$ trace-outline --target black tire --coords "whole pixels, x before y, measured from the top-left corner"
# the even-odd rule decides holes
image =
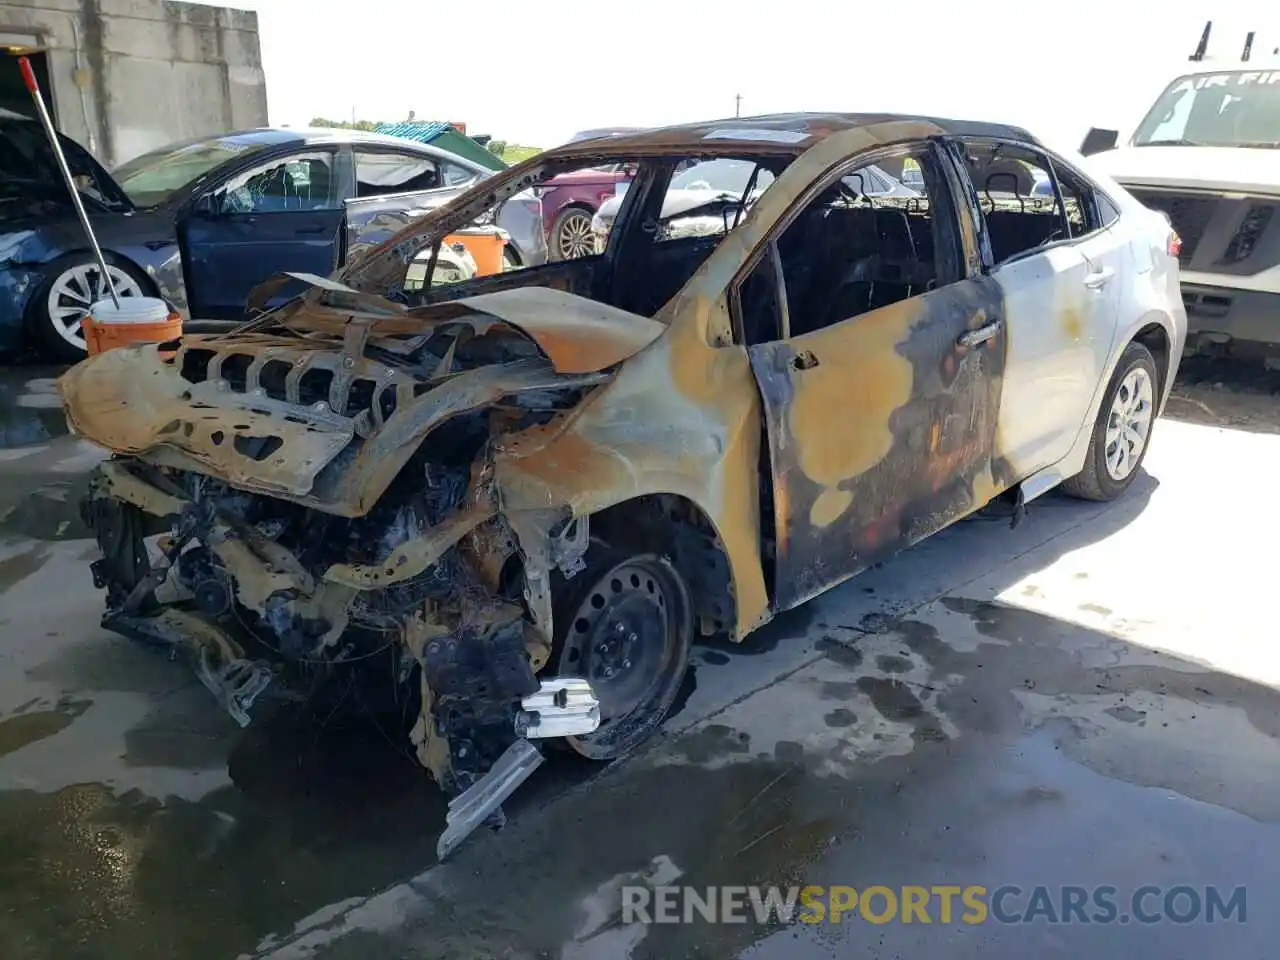
[[[85,358],[86,349],[71,342],[60,334],[49,310],[49,296],[56,283],[67,273],[78,268],[90,268],[96,276],[100,271],[92,251],[79,251],[58,258],[45,266],[41,271],[44,279],[29,303],[26,316],[27,328],[36,349],[43,359],[58,363],[75,363]],[[108,266],[131,280],[141,296],[154,295],[154,286],[144,274],[130,263],[110,254],[105,254]]]
[[[1062,490],[1070,496],[1093,501],[1108,501],[1116,499],[1126,491],[1138,474],[1150,443],[1150,436],[1154,427],[1161,379],[1151,352],[1142,343],[1130,342],[1123,352],[1102,401],[1092,432],[1084,466],[1081,472],[1063,482]],[[1127,377],[1138,368],[1145,371],[1152,388],[1152,406],[1146,438],[1131,467],[1122,479],[1114,478],[1108,468],[1106,434],[1116,399]]]
[[[694,633],[693,609],[685,579],[668,559],[657,553],[632,553],[592,541],[585,568],[567,582],[557,576],[553,601],[555,631],[551,667],[557,675],[587,677],[601,702],[602,724],[592,735],[566,738],[563,742],[588,759],[608,762],[632,752],[657,732],[678,696],[688,668]]]
[[[584,207],[572,206],[564,209],[557,216],[553,224],[550,238],[549,251],[551,259],[558,261],[571,258],[562,247],[562,234],[568,224],[579,221],[584,222],[586,233],[590,234],[591,227],[592,211]]]

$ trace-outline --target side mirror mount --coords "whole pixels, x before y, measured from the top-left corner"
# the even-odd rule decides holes
[[[1120,134],[1115,130],[1095,128],[1091,128],[1084,138],[1079,151],[1083,156],[1090,156],[1117,148]]]
[[[209,192],[198,197],[194,202],[191,208],[192,215],[203,219],[212,219],[216,217],[217,213],[213,197]]]

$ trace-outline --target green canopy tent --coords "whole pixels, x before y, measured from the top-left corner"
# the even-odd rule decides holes
[[[396,123],[378,123],[375,132],[431,144],[442,149],[466,158],[496,171],[507,169],[507,164],[475,139],[463,133],[448,123],[441,122],[405,121]]]

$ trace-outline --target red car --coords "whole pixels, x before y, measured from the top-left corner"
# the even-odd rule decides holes
[[[608,165],[598,168],[571,172],[548,181],[539,188],[547,237],[549,258],[553,260],[571,259],[595,253],[591,222],[599,206],[615,195],[620,185],[629,183],[635,173],[624,165]],[[570,143],[599,138],[608,138],[638,132],[641,128],[624,127],[581,131],[569,139]]]

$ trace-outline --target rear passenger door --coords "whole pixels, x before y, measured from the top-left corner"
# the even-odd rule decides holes
[[[1089,349],[1080,356],[1089,397],[1106,386],[1102,379],[1121,326],[1120,310],[1132,281],[1130,270],[1136,262],[1128,241],[1116,227],[1120,212],[1103,196],[1094,190],[1086,178],[1064,161],[1050,157],[1050,163],[1064,207],[1072,242],[1086,262],[1085,286],[1089,291],[1095,322],[1083,345]]]
[[[1100,368],[1113,339],[1122,272],[1106,242],[1095,244],[1088,238],[1090,223],[1081,202],[1079,182],[1069,189],[1066,206],[1057,188],[1053,164],[1043,152],[1018,143],[980,139],[954,140],[956,161],[968,177],[984,228],[983,251],[987,272],[1002,290],[1010,334],[998,422],[997,475],[1006,482],[1018,482],[1062,459],[1069,452],[1087,416]],[[1041,178],[1054,185],[1053,193],[1037,195],[1034,187]]]
[[[774,517],[774,584],[778,608],[790,608],[987,503],[994,491],[990,471],[1005,344],[1000,288],[981,273],[976,257],[966,258],[953,190],[959,183],[931,144],[903,149],[921,165],[927,190],[888,196],[876,186],[867,162],[854,162],[823,181],[789,213],[730,291],[740,342],[746,344],[764,408],[772,483],[763,493]]]
[[[380,243],[429,211],[451,200],[477,179],[480,174],[466,166],[424,153],[358,145],[354,146],[354,191],[346,201],[349,259],[363,250]]]

